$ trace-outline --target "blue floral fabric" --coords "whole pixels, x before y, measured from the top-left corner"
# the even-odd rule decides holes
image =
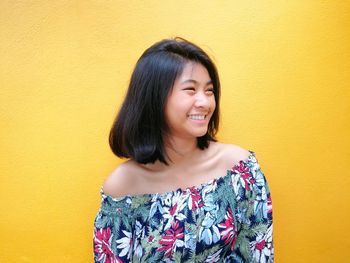
[[[95,219],[94,226],[94,262],[112,263],[119,262],[273,262],[272,209],[270,192],[264,175],[257,160],[254,152],[250,151],[249,157],[239,162],[223,176],[210,181],[199,186],[186,188],[160,194],[129,195],[118,198],[114,198],[105,194],[101,189],[102,200],[101,207]]]

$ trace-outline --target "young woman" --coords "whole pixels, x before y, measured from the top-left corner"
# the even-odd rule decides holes
[[[132,75],[127,95],[111,130],[109,139],[111,148],[118,157],[124,157],[129,159],[114,170],[106,180],[101,190],[102,202],[94,223],[94,257],[96,262],[273,262],[272,221],[272,208],[269,188],[253,151],[248,151],[236,145],[223,144],[216,141],[215,137],[219,124],[219,110],[220,84],[216,68],[212,61],[202,49],[194,44],[183,39],[177,38],[161,41],[148,48],[139,59]]]

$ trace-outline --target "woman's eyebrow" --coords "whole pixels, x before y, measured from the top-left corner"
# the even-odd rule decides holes
[[[191,79],[188,79],[181,82],[181,84],[184,84],[190,82],[191,83],[198,84],[199,82],[195,80]],[[206,83],[206,87],[207,86],[211,84],[213,84],[212,80],[210,80]]]

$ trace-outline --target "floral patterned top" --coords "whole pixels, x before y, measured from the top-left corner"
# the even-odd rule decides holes
[[[198,186],[157,194],[128,195],[120,198],[113,198],[105,194],[101,188],[102,200],[101,207],[95,219],[94,228],[94,262],[112,263],[123,262],[273,262],[272,215],[272,209],[270,193],[266,180],[254,153],[250,151],[249,157],[235,165],[226,175],[212,180]]]

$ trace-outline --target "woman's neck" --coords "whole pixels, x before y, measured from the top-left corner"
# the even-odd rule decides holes
[[[197,138],[191,140],[180,138],[176,138],[172,137],[166,140],[165,147],[167,165],[159,161],[159,160],[154,163],[149,163],[141,166],[148,168],[148,170],[157,171],[161,171],[175,168],[176,169],[181,169],[181,167],[185,167],[189,165],[194,165],[200,159],[200,155],[204,152],[198,148],[197,143]]]
[[[171,137],[173,138],[169,139],[165,145],[165,149],[167,156],[169,160],[167,160],[170,166],[171,165],[175,165],[190,161],[195,157],[196,157],[200,150],[197,145],[197,139],[191,140],[181,138],[177,138]]]

